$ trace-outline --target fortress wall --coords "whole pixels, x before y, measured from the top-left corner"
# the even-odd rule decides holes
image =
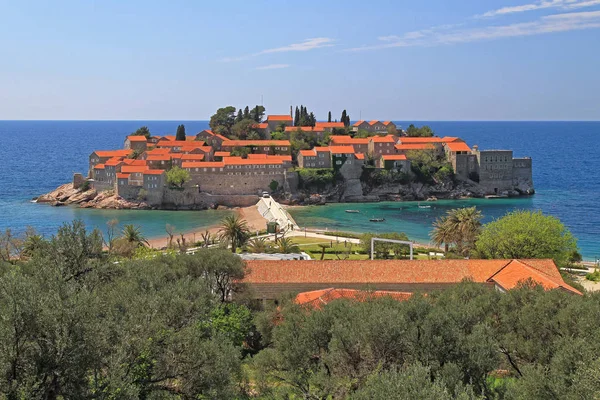
[[[164,208],[181,209],[202,209],[212,207],[216,205],[222,205],[230,207],[244,207],[251,206],[257,203],[259,196],[255,195],[235,195],[225,194],[227,195],[212,194],[201,192],[195,187],[187,187],[183,190],[165,188],[161,201]]]
[[[199,191],[206,192],[216,195],[259,195],[263,191],[270,191],[269,185],[274,180],[278,182],[281,188],[284,184],[284,173],[257,175],[243,174],[237,175],[215,174],[197,174],[191,173],[192,179],[188,185],[199,185]]]

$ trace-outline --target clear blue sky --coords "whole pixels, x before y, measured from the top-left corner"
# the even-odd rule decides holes
[[[290,105],[306,104],[322,120],[330,109],[336,119],[344,107],[354,119],[435,120],[600,120],[600,0],[466,0],[280,1],[80,1],[22,1],[0,0],[0,119],[153,119],[190,120],[207,119],[218,107],[260,104],[261,96],[269,113],[287,113]]]

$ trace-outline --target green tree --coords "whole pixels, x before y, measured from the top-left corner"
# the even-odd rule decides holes
[[[253,120],[257,123],[261,123],[265,113],[265,107],[260,105],[256,105],[250,112],[250,118]]]
[[[131,224],[128,224],[123,226],[122,233],[122,238],[126,240],[127,242],[135,244],[136,246],[140,246],[149,245],[148,241],[141,232],[140,226],[135,226]]]
[[[241,122],[244,118],[242,109],[239,109],[235,119],[235,123]]]
[[[247,119],[241,121],[234,124],[231,129],[231,133],[241,140],[245,140],[252,132],[256,133],[254,126],[257,124],[253,119]]]
[[[181,141],[185,141],[186,139],[185,125],[181,124],[179,125],[178,125],[176,133],[176,140]]]
[[[279,182],[275,180],[272,180],[270,184],[269,183],[269,187],[272,192],[276,192],[279,187]]]
[[[349,126],[347,113],[345,109],[342,112],[340,120],[341,123],[342,121],[347,128]]]
[[[296,106],[295,111],[295,116],[293,122],[293,126],[299,126],[300,118],[300,112],[298,106]]]
[[[151,136],[150,130],[149,130],[147,126],[142,126],[130,135],[137,136],[145,136],[146,138],[150,138]]]
[[[329,123],[333,121],[332,120],[331,111],[329,111],[328,114],[328,121]]]
[[[473,206],[468,208],[461,208],[449,210],[446,216],[440,218],[434,222],[434,228],[431,234],[432,239],[436,245],[440,245],[445,244],[447,253],[447,246],[451,244],[456,247],[456,252],[463,256],[467,256],[474,250],[476,241],[481,230],[481,224],[482,214]]]
[[[238,247],[242,246],[247,242],[249,235],[249,229],[246,221],[237,216],[227,216],[221,222],[221,226],[219,230],[219,235],[221,240],[227,243],[231,246],[231,250],[234,254]]]
[[[247,242],[246,249],[247,252],[254,253],[267,253],[271,251],[271,247],[264,237],[256,237],[252,239],[251,239]]]
[[[564,266],[568,264],[573,253],[577,251],[577,243],[575,238],[567,228],[556,217],[544,215],[539,211],[515,211],[485,225],[477,241],[477,250],[480,257],[487,258],[518,258],[527,259],[552,258],[558,266]]]
[[[188,171],[184,169],[177,166],[175,166],[166,172],[166,176],[168,184],[172,186],[182,188],[185,183],[189,181],[191,177]]]
[[[219,108],[215,114],[211,116],[209,123],[210,128],[214,131],[226,135],[231,135],[231,129],[235,122],[235,115],[236,109],[232,106],[226,106],[228,107]]]
[[[277,240],[277,252],[280,253],[286,254],[293,253],[300,253],[300,249],[298,245],[295,244],[291,238],[287,237],[282,237]]]

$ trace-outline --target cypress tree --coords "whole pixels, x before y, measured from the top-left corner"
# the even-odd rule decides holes
[[[243,119],[243,114],[242,109],[239,109],[238,113],[237,114],[235,122],[238,123],[236,122],[241,122]]]
[[[333,121],[332,120],[331,111],[329,111],[328,114],[328,121],[329,123]]]
[[[294,126],[298,126],[300,121],[300,112],[298,106],[296,106],[295,113],[294,122]]]
[[[249,108],[247,105],[244,110],[243,119],[250,119],[250,115]]]
[[[340,121],[341,122],[343,122],[346,127],[347,125],[346,118],[346,114],[347,114],[346,110],[344,109],[341,116]]]
[[[309,125],[314,127],[316,123],[316,118],[313,112],[310,112],[309,117]]]
[[[179,141],[185,141],[186,139],[185,126],[182,124],[177,127],[176,136],[176,140]]]
[[[345,124],[346,127],[350,126],[350,118],[349,114],[347,114]]]

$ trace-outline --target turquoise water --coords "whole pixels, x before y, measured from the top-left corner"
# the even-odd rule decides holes
[[[600,137],[600,122],[483,122],[401,121],[397,125],[406,127],[411,123],[418,125],[428,124],[441,136],[459,136],[471,145],[478,144],[481,149],[505,148],[513,149],[516,157],[529,156],[533,158],[533,177],[537,194],[530,198],[493,200],[441,201],[432,204],[433,208],[429,210],[418,209],[415,203],[383,203],[330,205],[291,211],[299,224],[338,230],[383,232],[393,230],[406,232],[413,240],[428,241],[428,233],[434,219],[450,208],[475,204],[480,207],[487,221],[500,216],[513,209],[539,209],[560,219],[576,236],[583,255],[589,260],[600,255],[600,172],[600,153],[595,145]],[[79,209],[70,207],[56,207],[30,203],[31,198],[50,191],[63,183],[71,181],[73,173],[87,171],[88,157],[93,150],[122,148],[125,136],[145,124],[156,135],[173,134],[180,123],[184,123],[188,133],[196,133],[208,127],[208,121],[0,121],[0,230],[11,228],[19,232],[31,225],[45,235],[53,234],[61,224],[80,217],[88,226],[105,229],[107,220],[117,218],[122,224],[129,223],[140,226],[147,237],[165,236],[164,230],[166,223],[174,225],[179,233],[216,224],[227,213],[220,211],[139,211]],[[384,223],[377,224],[367,221],[371,216],[387,218]],[[343,211],[350,208],[363,210],[360,214],[348,214]]]

